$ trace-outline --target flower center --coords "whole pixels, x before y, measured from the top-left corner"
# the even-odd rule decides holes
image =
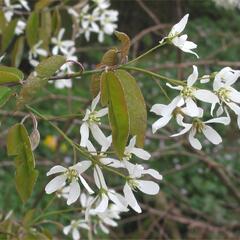
[[[88,119],[89,123],[96,123],[100,124],[100,118],[96,116],[96,112],[95,111],[91,113],[90,114]]]
[[[78,179],[78,174],[77,170],[73,169],[68,169],[65,174],[66,174],[67,178],[67,181],[70,183],[73,181]]]
[[[193,121],[193,127],[196,129],[197,133],[202,133],[203,127],[204,129],[204,124],[200,119],[196,118],[194,118]]]
[[[221,101],[228,102],[229,102],[229,95],[230,91],[228,89],[221,87],[223,88],[220,88],[217,92],[217,94]]]
[[[137,181],[134,179],[129,179],[128,182],[129,185],[133,191],[136,191],[139,185]]]
[[[181,94],[184,98],[193,97],[193,93],[195,90],[195,88],[189,86],[185,86],[181,91]]]
[[[132,158],[132,154],[130,153],[126,153],[125,152],[124,157],[126,160],[130,160]]]

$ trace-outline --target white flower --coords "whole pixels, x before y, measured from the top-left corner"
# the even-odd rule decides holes
[[[3,9],[4,15],[7,21],[10,22],[14,14],[15,9],[20,9],[23,7],[19,4],[11,4],[10,0],[4,0],[4,5]]]
[[[130,164],[130,163],[126,161],[127,169],[129,173],[129,176],[124,186],[123,190],[125,198],[129,206],[134,210],[139,213],[143,212],[142,211],[133,193],[133,191],[139,190],[144,193],[150,195],[157,195],[160,189],[158,184],[152,181],[146,180],[142,180],[138,179],[141,178],[143,174],[148,174],[155,178],[155,179],[162,180],[162,177],[156,170],[152,169],[144,170],[143,166],[136,164],[137,165]]]
[[[207,121],[202,121],[200,118],[203,116],[201,115],[200,114],[199,118],[195,118],[193,119],[192,123],[184,123],[182,117],[181,122],[178,123],[180,124],[184,127],[179,133],[175,134],[174,134],[170,137],[174,137],[182,135],[188,132],[189,132],[188,140],[192,147],[198,150],[202,150],[202,146],[201,142],[194,136],[198,133],[202,134],[212,143],[216,145],[222,142],[222,139],[220,135],[211,126],[207,125],[213,123],[218,123],[226,125],[230,124],[230,120],[229,116],[225,117],[214,118]]]
[[[71,79],[60,79],[54,82],[54,86],[59,89],[70,88],[72,88],[72,83]]]
[[[63,233],[66,235],[67,235],[71,232],[72,232],[72,236],[73,240],[79,240],[81,237],[79,230],[79,228],[82,228],[88,230],[90,229],[87,223],[83,220],[77,220],[79,221],[72,220],[70,225],[64,227],[63,229]]]
[[[163,43],[165,40],[170,41],[177,47],[183,51],[186,52],[191,53],[198,57],[199,59],[199,56],[194,52],[191,50],[197,48],[197,45],[194,43],[190,41],[187,41],[188,36],[186,34],[179,36],[183,31],[184,30],[188,20],[189,14],[186,14],[178,23],[173,26],[170,32],[167,37],[163,38],[160,42],[161,43]]]
[[[80,128],[80,132],[81,138],[80,146],[85,147],[86,147],[88,142],[89,136],[89,128],[95,140],[102,146],[109,146],[109,141],[102,131],[99,127],[100,123],[101,125],[100,118],[104,116],[108,113],[108,108],[100,109],[102,110],[96,111],[95,109],[100,99],[100,92],[93,100],[91,106],[91,108],[86,110],[86,112],[85,116],[82,121],[84,121],[83,122]]]
[[[41,44],[42,46],[42,41],[40,41],[32,47],[29,52],[29,61],[32,66],[34,66],[38,65],[39,61],[37,60],[36,59],[40,56],[44,56],[45,58],[48,54],[48,52],[44,49],[40,48]]]
[[[240,101],[240,92],[239,92],[230,85],[234,84],[237,81],[240,75],[240,71],[231,69],[230,67],[226,67],[216,74],[213,84],[213,88],[220,100],[220,106],[218,110],[218,115],[222,114],[224,109],[223,106],[227,106],[232,110],[233,110],[235,114],[239,116],[240,114],[240,105],[239,107]]]
[[[74,45],[74,41],[70,40],[62,40],[65,30],[64,28],[61,28],[59,32],[57,37],[53,37],[51,40],[51,42],[55,45],[52,50],[52,54],[55,55],[57,55],[61,50],[61,54],[62,53],[67,55],[70,48],[72,48]]]
[[[80,195],[80,189],[79,180],[90,194],[94,193],[93,192],[93,191],[89,186],[85,180],[81,175],[84,172],[91,166],[91,163],[82,161],[84,162],[82,162],[78,163],[68,168],[63,167],[59,165],[53,166],[47,174],[47,176],[58,173],[62,174],[54,178],[46,185],[45,190],[47,194],[50,194],[56,191],[61,189],[68,184],[70,188],[69,191],[67,199],[67,204],[69,205],[73,203],[77,200]]]
[[[188,77],[186,86],[173,86],[168,83],[166,84],[171,88],[180,91],[180,95],[173,99],[172,102],[174,102],[173,106],[172,104],[172,108],[179,106],[182,106],[185,102],[186,106],[187,113],[191,113],[191,116],[198,116],[199,114],[199,109],[196,104],[194,100],[196,98],[201,101],[205,102],[210,103],[212,104],[212,108],[219,101],[218,97],[213,93],[211,91],[204,89],[198,89],[194,87],[193,86],[196,81],[197,81],[198,77],[198,70],[196,66],[193,66],[193,73]]]

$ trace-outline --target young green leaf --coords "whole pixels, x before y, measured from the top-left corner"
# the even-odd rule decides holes
[[[24,37],[22,36],[18,38],[15,43],[13,49],[11,56],[11,62],[13,66],[18,67],[19,67],[20,63],[21,63],[24,47]]]
[[[19,69],[12,67],[2,66],[1,64],[0,69],[0,82],[1,84],[6,83],[20,82],[21,81],[24,79],[24,75]]]
[[[0,107],[2,107],[9,99],[12,93],[11,89],[7,87],[0,87]]]
[[[121,63],[126,60],[126,59],[128,56],[129,51],[131,42],[130,39],[127,34],[126,34],[122,32],[115,31],[115,34],[117,38],[121,41],[121,46],[119,50],[121,54]]]
[[[109,119],[112,131],[113,145],[117,154],[120,158],[122,158],[124,154],[125,147],[127,143],[129,132],[129,119],[126,100],[125,99],[124,92],[120,82],[113,72],[109,72],[107,73],[106,74],[106,80],[108,92],[109,108]]]
[[[106,106],[108,103],[108,94],[107,79],[108,74],[105,72],[104,71],[101,75],[100,81],[101,97],[101,102],[102,106]]]
[[[36,68],[37,76],[40,78],[49,78],[66,62],[66,58],[64,56],[56,55],[51,57],[50,57],[44,60],[39,64],[38,64]]]
[[[91,80],[90,89],[93,96],[94,97],[96,97],[98,94],[100,90],[100,80],[101,74],[99,73],[95,73],[97,74],[93,74]]]
[[[17,23],[17,21],[19,20],[15,19],[8,23],[8,24],[4,29],[3,31],[1,43],[1,53],[5,53],[3,52],[7,49],[11,42],[14,36],[15,30]]]
[[[38,36],[39,18],[39,13],[37,12],[32,12],[28,19],[26,29],[26,34],[27,42],[30,48],[32,48],[39,40]]]
[[[142,147],[144,143],[145,135],[147,124],[147,114],[145,102],[143,96],[139,87],[138,86],[134,77],[124,70],[116,70],[115,73],[123,89],[127,105],[130,122],[130,134],[134,136],[135,134],[137,137],[137,145]]]
[[[16,188],[23,202],[25,203],[31,195],[39,172],[35,168],[35,161],[34,156],[31,149],[31,146],[27,131],[23,124],[17,124],[9,129],[7,140],[7,151],[9,156],[15,156],[15,163],[16,171],[15,180]]]

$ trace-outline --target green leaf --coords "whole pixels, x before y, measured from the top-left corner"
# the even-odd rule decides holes
[[[7,49],[11,42],[14,36],[15,30],[17,23],[17,21],[19,20],[15,19],[13,20],[7,25],[3,31],[2,35],[1,48],[1,53],[2,53]]]
[[[27,79],[20,92],[17,101],[17,107],[18,109],[22,107],[26,103],[30,102],[34,95],[36,95],[40,89],[44,87],[48,80],[65,62],[65,57],[56,55],[42,61],[36,68],[36,73],[31,73]]]
[[[34,156],[31,149],[31,146],[27,131],[23,124],[17,124],[9,129],[7,140],[7,151],[9,156],[15,156],[15,163],[16,171],[15,180],[16,188],[23,202],[25,203],[31,195],[38,175],[38,171],[34,169],[35,167],[35,161]]]
[[[56,35],[59,31],[62,25],[61,15],[58,8],[57,8],[53,11],[52,18],[52,25],[53,35]]]
[[[24,75],[19,69],[12,67],[2,66],[1,64],[0,69],[0,82],[1,84],[6,83],[19,82],[23,80],[24,79]]]
[[[118,79],[113,72],[110,72],[106,73],[106,80],[108,92],[109,106],[109,119],[112,131],[113,145],[114,148],[117,154],[120,159],[123,157],[124,153],[125,147],[127,143],[129,132],[129,119],[126,101],[125,98],[122,86]]]
[[[101,97],[101,102],[102,106],[106,106],[108,103],[108,94],[107,79],[107,73],[105,72],[104,71],[101,75],[100,81]]]
[[[9,99],[12,93],[11,89],[7,87],[0,87],[0,107],[2,107]]]
[[[37,76],[40,78],[50,78],[62,65],[66,62],[66,58],[64,56],[56,55],[51,57],[50,57],[42,61],[36,68]]]
[[[23,37],[19,37],[16,41],[14,45],[11,57],[11,62],[13,66],[18,67],[19,67],[20,64],[22,59],[24,47],[24,37],[22,36]]]
[[[39,13],[37,12],[32,12],[29,17],[27,23],[26,30],[26,34],[27,42],[30,48],[31,48],[36,44],[37,44],[39,40],[38,36],[39,18]]]
[[[6,26],[7,22],[5,18],[4,13],[3,11],[0,11],[0,34],[2,34]]]
[[[51,37],[52,30],[51,15],[50,11],[42,11],[40,16],[41,18],[41,28],[40,26],[39,32],[40,40],[44,41],[42,45],[44,49],[48,50]]]
[[[41,10],[48,6],[49,5],[54,1],[51,0],[40,0],[35,4],[34,9],[37,10]]]
[[[145,102],[142,93],[133,76],[130,75],[127,71],[123,70],[116,70],[115,73],[119,80],[122,86],[127,104],[129,117],[130,121],[130,134],[134,136],[135,134],[137,137],[137,145],[142,147],[144,144],[145,134],[147,126],[147,114]]]

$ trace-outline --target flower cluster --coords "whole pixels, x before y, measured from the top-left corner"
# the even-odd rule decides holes
[[[104,232],[108,233],[107,226],[117,226],[116,220],[120,218],[120,213],[128,211],[128,206],[138,213],[142,211],[135,196],[135,192],[140,191],[149,195],[157,195],[160,189],[159,184],[155,181],[143,179],[147,176],[161,181],[162,177],[155,169],[146,169],[146,167],[132,161],[134,157],[144,160],[149,160],[151,156],[148,152],[143,149],[136,147],[136,136],[132,137],[124,152],[124,158],[118,159],[113,156],[109,156],[108,150],[112,142],[112,136],[106,137],[104,133],[100,128],[101,124],[101,118],[107,114],[108,110],[107,108],[96,110],[100,95],[93,99],[90,109],[87,109],[80,128],[81,139],[80,146],[84,148],[90,153],[89,158],[80,161],[72,166],[66,167],[58,165],[51,168],[47,174],[47,176],[58,174],[46,185],[45,191],[48,194],[55,192],[66,200],[68,205],[75,203],[80,198],[81,205],[85,218],[77,220],[73,220],[70,225],[63,229],[64,234],[69,234],[71,231],[73,239],[80,239],[79,228],[91,229],[93,225],[95,234],[99,228]],[[104,175],[105,171],[120,177],[123,181],[122,194],[118,192],[113,188],[108,186],[107,182]],[[91,178],[86,175],[92,172],[95,188],[85,180]],[[92,140],[95,140],[101,147],[100,153],[93,145]],[[86,191],[81,190],[82,186]]]
[[[215,123],[226,125],[229,125],[231,120],[230,118],[229,109],[236,114],[239,128],[240,128],[240,94],[232,85],[237,81],[240,76],[240,71],[231,69],[230,67],[225,67],[217,73],[210,75],[205,75],[200,79],[199,83],[206,84],[212,80],[212,90],[194,87],[198,80],[198,70],[196,66],[193,66],[193,71],[186,81],[182,81],[182,84],[177,86],[173,86],[167,82],[167,86],[180,92],[169,104],[154,104],[150,110],[161,117],[153,123],[152,128],[153,133],[168,124],[173,117],[179,126],[183,128],[179,133],[171,135],[172,138],[189,132],[188,138],[189,142],[194,149],[201,150],[202,146],[201,142],[195,137],[198,134],[203,134],[212,144],[218,144],[222,142],[222,139],[218,132],[209,125]],[[192,53],[199,56],[190,49],[196,48],[196,44],[186,41],[187,35],[178,36],[185,28],[188,18],[188,13],[177,24],[173,26],[168,36],[159,43],[171,43],[180,48],[182,51]],[[211,107],[209,112],[208,112],[198,105],[198,101],[210,104]],[[209,120],[204,120],[204,112],[207,117],[212,116]],[[217,108],[215,113],[216,106]]]
[[[118,19],[118,11],[109,9],[110,5],[110,1],[108,0],[91,0],[92,4],[91,5],[87,4],[83,9],[81,9],[79,13],[78,10],[73,8],[69,8],[68,11],[75,19],[77,19],[79,26],[79,31],[77,35],[80,36],[78,35],[84,34],[85,38],[89,42],[91,33],[95,33],[98,34],[98,40],[99,42],[103,42],[105,33],[106,34],[111,36],[117,27],[116,21],[117,23]]]

